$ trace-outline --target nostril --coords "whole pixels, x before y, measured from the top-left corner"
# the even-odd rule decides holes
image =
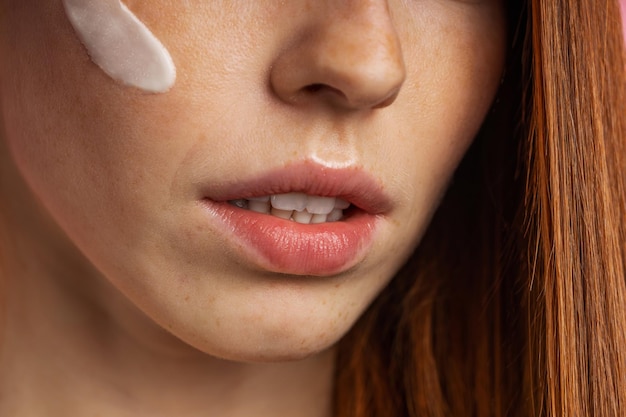
[[[329,93],[335,94],[345,98],[345,94],[339,89],[327,84],[321,83],[314,83],[304,87],[303,90],[310,94]]]
[[[343,100],[347,100],[347,98],[343,91],[328,84],[320,83],[312,83],[302,88],[302,91],[307,94],[315,96],[323,95],[324,96],[328,95],[330,100],[333,101],[338,99]]]
[[[304,90],[309,93],[316,93],[318,92],[326,87],[328,87],[323,84],[318,83],[314,84],[311,84],[304,87]]]

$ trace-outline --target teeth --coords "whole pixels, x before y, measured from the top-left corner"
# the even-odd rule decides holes
[[[335,201],[334,209],[342,209],[340,210],[347,209],[350,205],[351,204],[347,201],[340,198],[336,198]]]
[[[326,221],[331,222],[340,221],[343,216],[343,210],[338,208],[334,208],[328,215]]]
[[[232,200],[231,203],[232,204],[240,208],[248,208],[248,201],[244,199],[240,199],[236,200]]]
[[[272,207],[283,210],[290,210],[303,211],[307,206],[307,195],[302,193],[289,193],[287,194],[280,194],[271,196],[271,203]]]
[[[315,214],[312,216],[311,223],[312,224],[318,224],[326,222],[328,216],[325,214]]]
[[[230,203],[238,207],[250,210],[258,213],[269,214],[287,220],[291,220],[303,224],[316,224],[328,222],[335,222],[343,219],[343,210],[350,208],[350,203],[344,199],[332,197],[310,196],[303,193],[294,192],[292,193],[278,194],[270,196],[253,197],[245,199],[230,200]]]
[[[274,216],[288,220],[291,218],[293,211],[289,210],[283,210],[275,208],[271,208],[271,214]]]
[[[334,208],[336,199],[333,197],[325,197],[309,196],[307,200],[306,208],[308,212],[315,214],[323,214],[328,215]]]
[[[299,223],[305,224],[309,224],[310,223],[313,216],[313,214],[309,213],[309,212],[305,210],[303,211],[297,211],[293,213],[292,218],[295,221]]]
[[[269,200],[265,202],[257,200],[252,200],[252,199],[248,201],[248,209],[259,213],[268,214],[270,213],[271,207]]]

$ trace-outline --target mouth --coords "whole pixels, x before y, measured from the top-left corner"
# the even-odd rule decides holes
[[[374,238],[393,205],[391,199],[384,193],[382,184],[360,169],[332,169],[312,163],[302,163],[273,171],[251,179],[210,186],[202,190],[202,205],[208,212],[211,219],[229,243],[234,256],[262,270],[288,275],[327,276],[342,273],[354,267],[365,259],[371,249]]]
[[[340,221],[344,218],[344,210],[351,208],[351,203],[341,198],[333,197],[313,196],[298,192],[293,192],[289,193],[269,195],[247,199],[230,200],[229,203],[237,207],[249,210],[257,213],[271,215],[286,220],[290,220],[302,224],[317,224]]]

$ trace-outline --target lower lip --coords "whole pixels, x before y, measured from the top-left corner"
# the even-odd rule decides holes
[[[372,243],[372,238],[380,217],[358,211],[341,221],[307,225],[239,208],[227,203],[217,203],[206,199],[203,204],[225,227],[226,232],[231,236],[236,246],[242,250],[242,254],[263,269],[280,273],[296,275],[330,276],[346,271],[363,259]]]

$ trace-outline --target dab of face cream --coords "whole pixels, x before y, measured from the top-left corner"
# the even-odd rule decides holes
[[[86,48],[91,59],[107,74],[120,83],[154,93],[162,93],[167,91],[174,85],[176,78],[176,69],[170,54],[164,46],[138,18],[119,0],[63,0],[66,13],[78,36]]]

